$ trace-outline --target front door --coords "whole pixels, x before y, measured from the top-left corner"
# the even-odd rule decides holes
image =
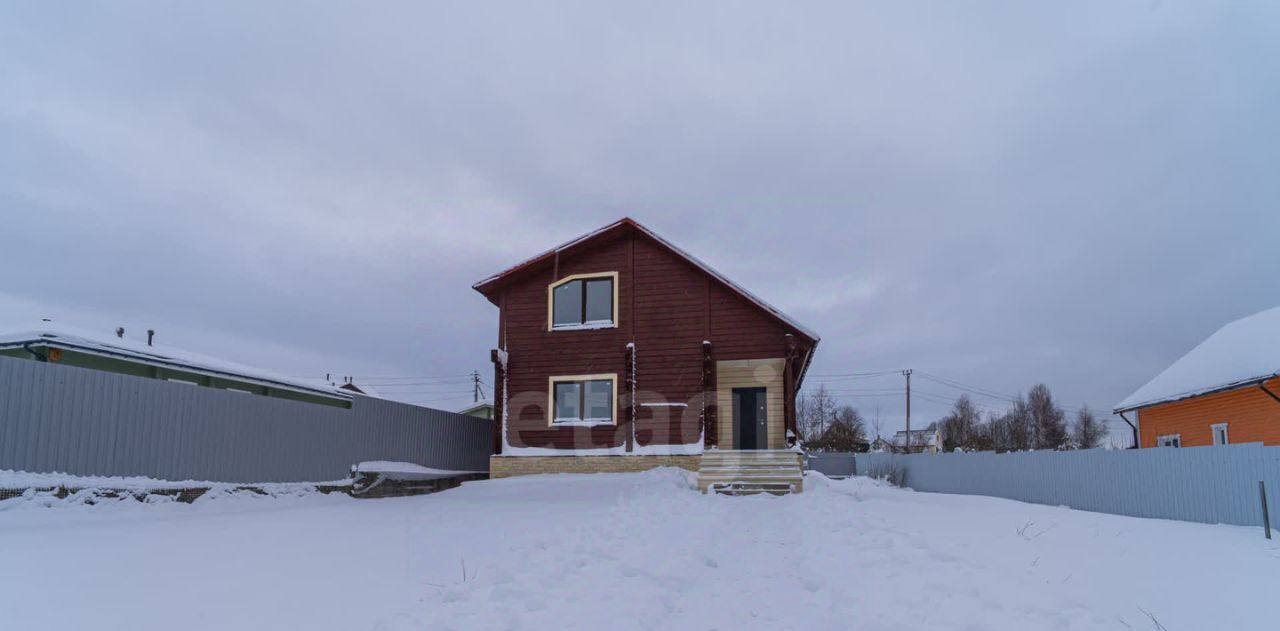
[[[736,449],[767,449],[767,407],[766,388],[755,387],[753,388],[734,388],[732,392],[734,431],[734,445]]]

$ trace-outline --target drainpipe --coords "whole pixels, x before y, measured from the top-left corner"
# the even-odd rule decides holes
[[[1266,387],[1265,383],[1260,382],[1258,385],[1261,390],[1267,394],[1273,399],[1279,403],[1280,403],[1280,396],[1270,390]]]
[[[32,355],[38,362],[48,362],[48,355],[34,349],[31,342],[25,342],[22,348]]]
[[[1139,437],[1139,433],[1137,427],[1125,417],[1124,412],[1117,412],[1118,415],[1131,427],[1133,435],[1133,449],[1137,449],[1140,448]]]

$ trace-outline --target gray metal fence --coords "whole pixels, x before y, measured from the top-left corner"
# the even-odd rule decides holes
[[[846,477],[855,475],[855,453],[808,453],[805,459],[805,465],[806,469],[819,472],[829,477]]]
[[[491,421],[428,408],[355,395],[351,409],[347,409],[0,356],[0,469],[110,476],[147,476],[162,479],[251,483],[256,482],[330,481],[346,477],[351,464],[373,460],[399,461],[448,470],[487,471],[492,442]]]
[[[1262,512],[1258,481],[1265,481],[1272,516],[1280,505],[1280,447],[1266,447],[1259,443],[1210,447],[1145,449],[1116,451],[1092,450],[1058,452],[899,454],[874,453],[857,455],[857,475],[882,476],[895,470],[902,476],[903,484],[918,491],[984,495],[1121,515],[1240,525],[1262,525]]]

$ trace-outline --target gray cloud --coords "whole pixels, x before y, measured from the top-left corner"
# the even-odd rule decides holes
[[[525,6],[256,4],[12,6],[0,7],[0,209],[11,237],[0,257],[0,308],[12,317],[50,314],[67,320],[163,327],[172,342],[295,373],[450,376],[487,368],[497,313],[469,284],[559,241],[627,214],[652,226],[824,334],[816,375],[911,367],[1009,394],[1046,381],[1068,404],[1107,408],[1225,321],[1278,303],[1280,130],[1275,3],[1098,2],[1050,7],[1001,3],[836,3],[818,7],[763,3]],[[420,387],[414,399],[453,408],[462,395],[444,384]],[[900,417],[898,398],[849,395],[850,402]],[[897,386],[889,380],[829,383],[842,391]],[[946,403],[920,400],[917,419],[937,418]],[[950,398],[956,391],[922,383],[920,391]]]

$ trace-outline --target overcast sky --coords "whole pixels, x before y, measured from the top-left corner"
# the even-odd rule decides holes
[[[490,377],[498,310],[469,288],[474,282],[544,249],[625,215],[635,217],[818,331],[824,337],[808,385],[825,382],[846,401],[900,424],[902,378],[848,379],[830,375],[908,368],[1007,395],[1045,381],[1068,407],[1109,408],[1225,322],[1280,303],[1280,3],[1103,0],[1096,2],[840,2],[825,6],[776,2],[577,4],[420,3],[5,3],[0,6],[0,212],[7,237],[0,253],[0,309],[6,320],[41,318],[110,330],[155,328],[164,342],[297,375],[350,374],[417,401],[452,409],[467,403],[469,371]],[[936,419],[959,391],[919,376],[912,424]]]

